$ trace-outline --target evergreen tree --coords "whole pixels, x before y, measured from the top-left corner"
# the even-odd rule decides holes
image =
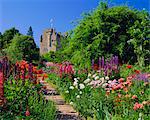
[[[32,27],[30,26],[28,31],[27,34],[29,36],[33,37],[33,34]]]

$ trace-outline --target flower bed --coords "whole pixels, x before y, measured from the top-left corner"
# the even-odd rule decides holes
[[[25,61],[18,62],[12,67],[10,67],[9,61],[5,61],[1,60],[0,63],[2,70],[1,68],[0,75],[0,83],[2,91],[0,98],[2,98],[3,102],[1,105],[0,110],[0,119],[7,119],[11,120],[18,119],[18,120],[23,119],[50,120],[54,120],[56,115],[56,110],[54,105],[55,104],[50,101],[46,101],[44,98],[42,91],[42,86],[38,81],[38,77],[46,77],[46,74],[43,74],[42,70],[39,70],[30,63],[28,63]]]
[[[64,69],[63,75],[61,70],[60,74],[53,73],[49,74],[49,78],[48,82],[51,82],[56,85],[58,90],[59,90],[66,100],[66,101],[74,106],[80,114],[86,118],[90,118],[98,120],[105,119],[125,120],[129,119],[132,120],[140,118],[138,119],[149,119],[149,111],[150,103],[149,94],[150,90],[149,86],[150,78],[150,74],[148,73],[143,73],[140,71],[136,69],[136,67],[129,65],[124,65],[121,67],[120,65],[120,71],[113,75],[105,76],[105,74],[101,74],[100,72],[92,71],[89,73],[86,72],[78,74],[79,73],[75,71],[73,72],[68,72],[74,70],[73,68],[67,72],[66,73]],[[67,69],[67,66],[63,67]],[[114,76],[118,76],[115,78]],[[121,78],[117,78],[119,76]]]

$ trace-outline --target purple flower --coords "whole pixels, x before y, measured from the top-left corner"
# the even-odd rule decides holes
[[[92,59],[92,69],[94,69],[94,59]]]
[[[99,69],[101,68],[101,60],[100,56],[98,61]]]
[[[101,61],[102,63],[102,68],[104,68],[104,57],[103,56]]]
[[[134,79],[135,80],[143,81],[146,82],[150,82],[150,78],[148,77],[148,73],[140,73],[142,74],[137,74]]]

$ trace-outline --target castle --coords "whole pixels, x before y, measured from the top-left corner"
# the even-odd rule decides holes
[[[41,35],[40,42],[40,55],[42,55],[49,52],[50,51],[54,51],[54,52],[58,50],[61,46],[60,42],[61,34],[57,33],[54,28],[50,28],[52,29],[46,29],[43,33],[43,35]]]

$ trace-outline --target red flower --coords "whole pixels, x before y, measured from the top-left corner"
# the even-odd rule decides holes
[[[27,109],[25,113],[26,116],[30,116],[30,113],[28,109]]]
[[[135,73],[139,74],[140,72],[140,70],[134,70]]]
[[[126,67],[129,69],[133,68],[132,67],[132,65],[127,65]]]

